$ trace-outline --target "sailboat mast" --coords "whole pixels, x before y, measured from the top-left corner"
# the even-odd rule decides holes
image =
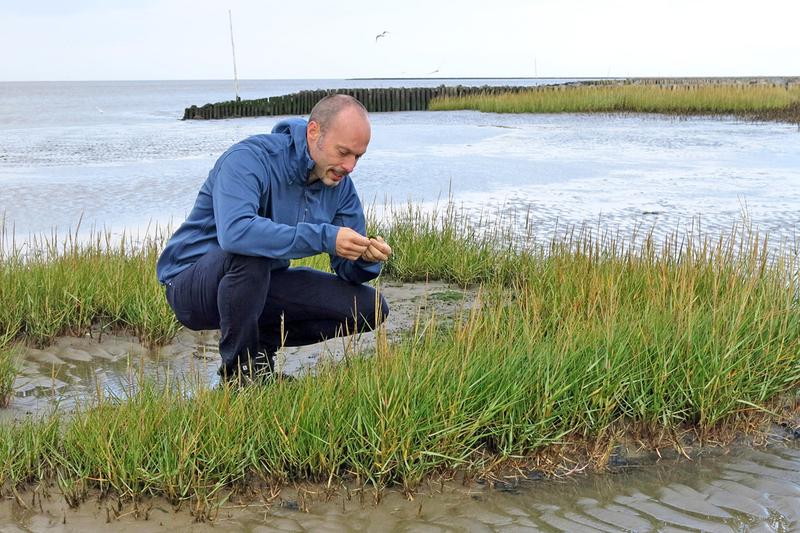
[[[231,11],[229,8],[229,21],[231,41],[234,74],[235,90],[236,101],[240,101],[239,90],[238,77],[236,64],[235,49],[232,24],[232,18]]]

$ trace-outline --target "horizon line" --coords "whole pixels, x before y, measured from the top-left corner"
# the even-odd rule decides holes
[[[556,80],[647,79],[757,79],[780,78],[800,78],[800,74],[793,75],[785,74],[780,75],[770,74],[762,74],[760,75],[670,75],[648,76],[492,76],[452,76],[430,77],[426,76],[394,77],[360,77],[326,78],[309,77],[295,78],[243,78],[239,81],[363,81],[396,80],[452,80],[465,79],[488,80],[494,79],[501,80],[519,79],[524,80]],[[17,80],[0,80],[0,83],[75,83],[98,82],[208,82],[212,81],[231,82],[231,78],[164,78],[162,79],[79,79]]]

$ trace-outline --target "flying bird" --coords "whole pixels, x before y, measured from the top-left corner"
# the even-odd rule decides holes
[[[375,41],[377,44],[378,39],[382,37],[383,37],[389,33],[388,31],[383,31],[383,32],[377,35],[376,34]]]

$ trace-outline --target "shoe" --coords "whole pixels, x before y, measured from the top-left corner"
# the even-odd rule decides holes
[[[226,388],[230,388],[233,390],[237,390],[241,389],[247,385],[247,378],[239,369],[233,370],[227,369],[224,364],[218,368],[217,375],[220,377],[216,388],[220,390]]]
[[[248,373],[247,377],[252,383],[257,384],[266,385],[278,381],[291,382],[296,380],[295,376],[281,372],[276,372],[274,369],[274,359],[270,359],[270,362],[261,362],[257,360],[254,362],[253,371]]]
[[[228,385],[232,385],[238,389],[252,384],[267,385],[276,381],[280,381],[291,382],[297,379],[293,376],[288,374],[275,372],[274,368],[275,350],[259,351],[257,356],[249,361],[247,365],[243,365],[236,369],[227,369],[223,363],[218,370],[218,374],[220,377],[220,388]]]
[[[279,373],[275,371],[275,360],[277,348],[270,346],[263,346],[253,361],[253,370],[250,374],[254,382],[258,382],[262,384],[266,384],[275,381],[285,381],[289,382],[297,380],[294,376],[281,372]]]

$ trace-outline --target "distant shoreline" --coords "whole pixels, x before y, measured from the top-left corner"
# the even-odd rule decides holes
[[[706,80],[723,81],[741,81],[800,82],[800,76],[693,76],[671,77],[654,76],[650,77],[642,76],[633,77],[615,76],[583,76],[551,77],[542,76],[530,77],[509,77],[503,76],[493,77],[489,76],[467,77],[455,76],[457,77],[366,77],[342,78],[347,81],[416,80],[430,81],[435,80],[614,80],[631,82],[661,80],[665,82],[677,82]]]
[[[438,80],[597,80],[606,79],[610,80],[625,79],[616,77],[544,77],[540,76],[536,77],[510,77],[502,76],[494,77],[490,76],[464,77],[457,76],[453,77],[366,77],[342,78],[346,81],[382,81],[386,80],[390,81],[399,80],[423,80],[427,81]]]
[[[460,76],[438,77],[357,77],[333,78],[243,78],[239,82],[269,82],[292,81],[368,81],[423,80],[427,81],[438,80],[581,80],[627,80],[631,81],[644,80],[735,80],[739,81],[746,80],[762,81],[773,80],[784,80],[800,82],[800,75],[771,75],[769,76],[684,76],[680,77],[644,76],[627,77],[623,76],[529,76],[512,77],[508,76]],[[214,79],[98,79],[76,80],[0,80],[0,84],[48,84],[55,83],[72,84],[95,83],[147,83],[162,82],[175,83],[198,82],[231,82],[230,78],[216,78]]]

